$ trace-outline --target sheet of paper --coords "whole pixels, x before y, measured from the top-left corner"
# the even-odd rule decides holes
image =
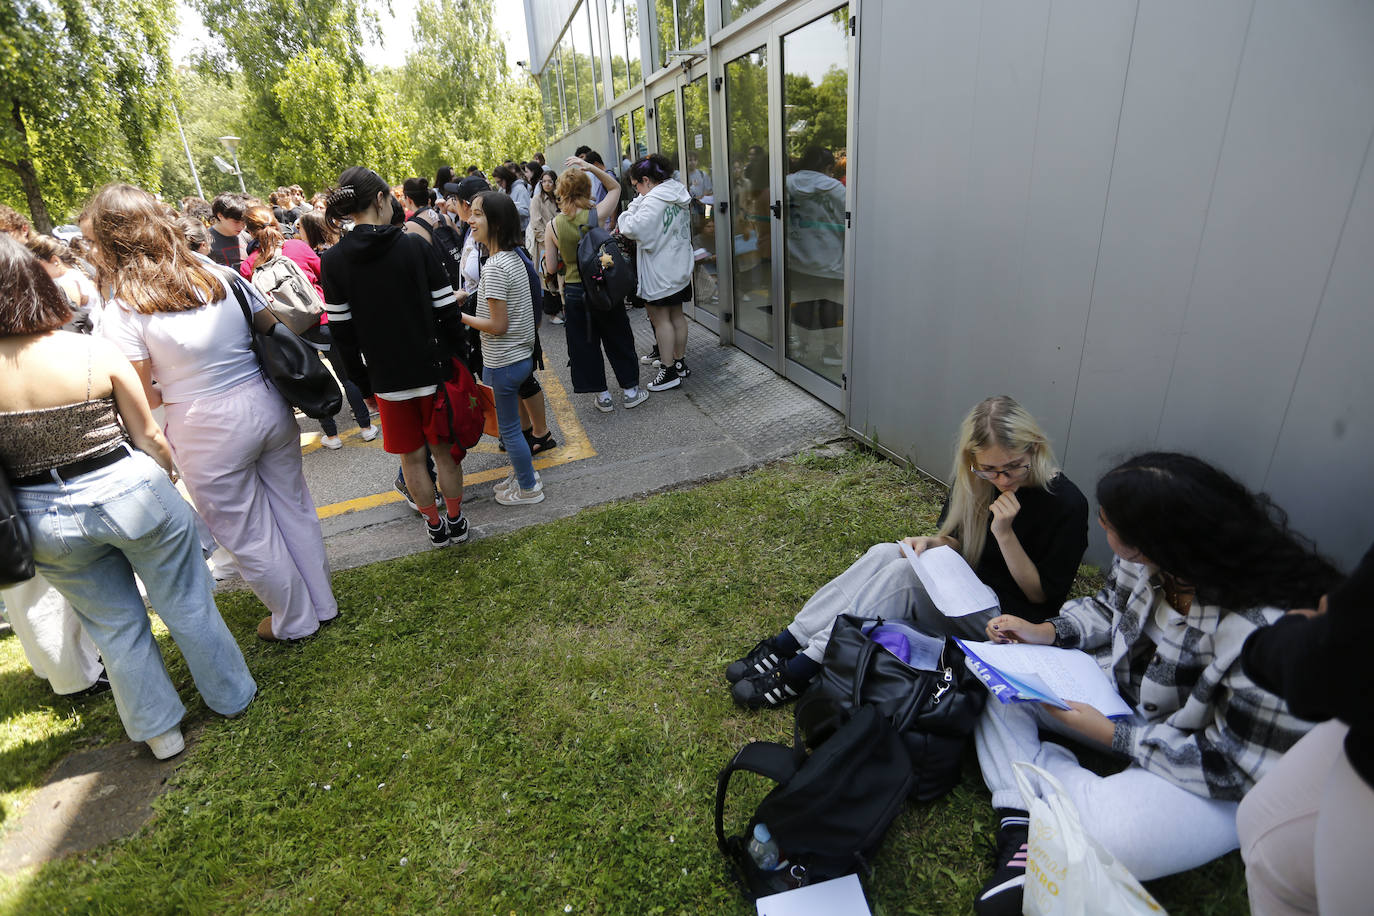
[[[946,545],[929,549],[918,555],[902,540],[899,544],[904,556],[908,558],[931,599],[946,617],[960,617],[997,607],[999,602],[993,590],[982,582],[960,554]]]
[[[1133,712],[1120,697],[1111,681],[1092,656],[1079,650],[1039,645],[957,641],[965,652],[1015,680],[1022,679],[1038,689],[1046,689],[1059,698],[1089,704],[1109,717],[1129,715]]]
[[[872,916],[857,875],[851,875],[759,898],[756,902],[758,916]]]

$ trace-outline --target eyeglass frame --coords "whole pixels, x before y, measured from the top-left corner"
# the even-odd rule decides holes
[[[1027,475],[1032,466],[1032,462],[1028,461],[1021,465],[986,471],[980,469],[974,464],[970,464],[970,471],[980,479],[991,482],[1004,477],[1009,481],[1017,480]]]

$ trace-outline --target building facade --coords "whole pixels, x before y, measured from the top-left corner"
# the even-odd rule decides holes
[[[981,0],[526,0],[533,73],[542,88],[550,165],[587,143],[619,171],[648,150],[668,155],[695,199],[696,320],[844,413],[854,435],[947,481],[957,420],[986,394],[1011,393],[1043,421],[1067,472],[1086,490],[1118,458],[1148,448],[1187,450],[1213,461],[1288,509],[1292,523],[1346,568],[1373,542],[1374,413],[1367,395],[1374,383],[1374,167],[1374,4],[1344,0]],[[1106,561],[1105,540],[1096,532],[1089,559]]]

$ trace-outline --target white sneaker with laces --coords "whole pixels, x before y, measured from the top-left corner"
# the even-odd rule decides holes
[[[320,443],[325,449],[336,450],[341,449],[343,445],[341,438],[337,435],[333,436],[321,436]]]
[[[522,489],[517,485],[511,490],[498,492],[495,497],[497,503],[507,506],[533,504],[544,501],[545,496],[541,481],[537,479],[532,489]]]
[[[494,487],[494,493],[498,494],[507,493],[514,489],[518,484],[518,478],[513,470],[506,478]],[[535,471],[536,486],[542,485],[542,478],[538,471]]]
[[[359,434],[362,441],[369,442],[376,439],[380,432],[379,427],[374,424],[361,429]]]

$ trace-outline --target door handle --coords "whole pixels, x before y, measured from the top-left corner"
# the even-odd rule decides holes
[[[782,206],[781,201],[775,201],[770,207],[772,214],[775,219],[780,219]]]
[[[719,201],[718,208],[719,212],[723,214],[728,213],[728,201]]]

